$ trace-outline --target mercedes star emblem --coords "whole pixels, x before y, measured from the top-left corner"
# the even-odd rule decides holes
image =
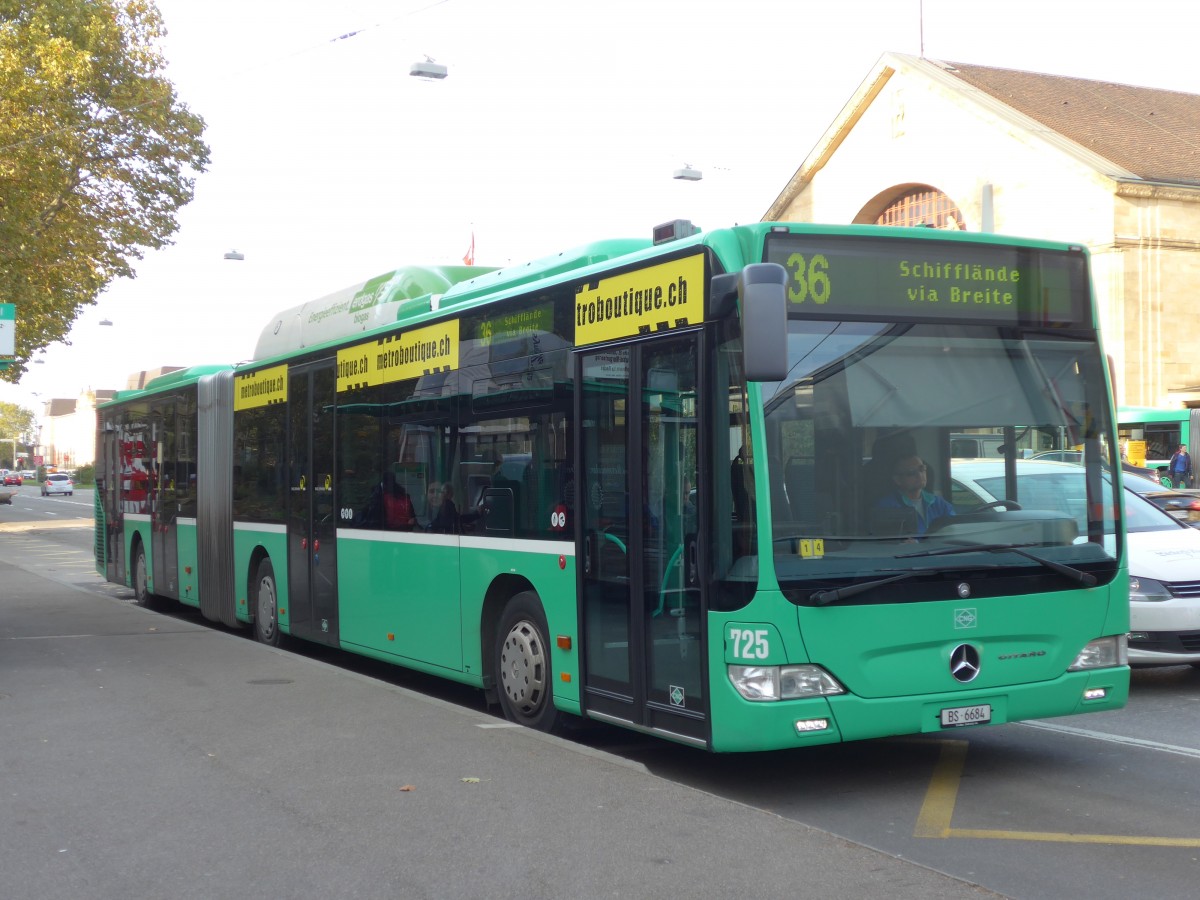
[[[952,652],[950,658],[950,672],[955,679],[964,683],[970,682],[976,678],[980,670],[980,658],[979,651],[970,644],[959,644]]]

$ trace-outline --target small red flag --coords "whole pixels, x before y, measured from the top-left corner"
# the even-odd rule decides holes
[[[475,241],[473,231],[472,233],[469,248],[463,258],[464,265],[474,265],[475,261]]]

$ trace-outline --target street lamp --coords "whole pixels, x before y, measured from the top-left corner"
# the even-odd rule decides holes
[[[689,164],[685,164],[683,168],[674,170],[673,177],[676,180],[689,181],[697,181],[702,180],[703,176],[702,171],[694,168]]]
[[[438,64],[431,57],[426,56],[425,61],[421,61],[413,63],[410,68],[410,76],[418,77],[427,79],[440,80],[446,78],[448,74],[448,68],[444,65]]]
[[[244,261],[245,257],[241,251],[234,249],[223,253],[223,260]]]

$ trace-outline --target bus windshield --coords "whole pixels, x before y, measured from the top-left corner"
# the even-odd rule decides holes
[[[1054,333],[975,324],[814,321],[792,317],[788,335],[789,371],[785,381],[762,384],[767,446],[760,458],[769,485],[774,569],[780,584],[794,601],[860,580],[901,575],[908,579],[953,577],[954,570],[1043,568],[1050,582],[1031,581],[1028,590],[1079,587],[1043,565],[1042,559],[1109,581],[1116,570],[1119,502],[1115,493],[1101,354],[1094,341]],[[1035,455],[1055,449],[1076,449],[1075,462],[1041,461]]]

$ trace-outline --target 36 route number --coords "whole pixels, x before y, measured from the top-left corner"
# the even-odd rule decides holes
[[[829,264],[827,258],[822,254],[815,254],[808,258],[799,253],[792,253],[788,258],[785,267],[789,273],[788,294],[789,301],[798,304],[810,300],[819,305],[827,303],[830,298],[831,285],[828,273]]]
[[[768,629],[753,629],[731,628],[729,634],[730,640],[733,646],[733,654],[736,659],[767,659],[769,655]]]

